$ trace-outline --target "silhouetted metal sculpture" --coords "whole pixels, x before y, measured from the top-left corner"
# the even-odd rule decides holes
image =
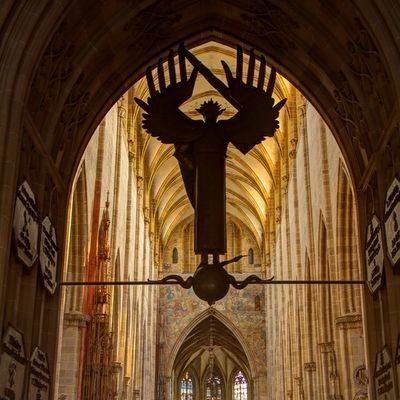
[[[226,150],[229,142],[244,154],[268,136],[273,136],[278,126],[277,118],[280,110],[287,100],[285,99],[274,105],[272,94],[275,85],[276,71],[272,67],[266,90],[264,90],[266,67],[265,58],[261,55],[257,86],[253,86],[255,67],[255,57],[253,49],[250,53],[246,82],[242,81],[243,73],[243,52],[241,46],[237,48],[236,77],[222,60],[228,86],[220,80],[190,52],[181,45],[178,52],[180,79],[178,82],[174,61],[174,55],[171,50],[168,57],[168,69],[170,84],[166,85],[162,59],[158,61],[157,70],[159,89],[156,89],[150,66],[146,71],[147,81],[150,93],[147,103],[139,99],[135,100],[144,111],[143,127],[153,136],[165,143],[175,144],[175,156],[178,160],[186,191],[195,211],[195,252],[201,255],[201,262],[194,274],[186,279],[179,275],[169,275],[160,280],[128,281],[59,282],[59,286],[159,285],[178,284],[184,288],[192,287],[197,296],[211,304],[227,295],[230,285],[237,289],[242,289],[251,284],[320,284],[324,285],[341,284],[359,285],[367,282],[362,280],[283,280],[263,279],[255,275],[247,276],[244,280],[238,281],[224,269],[225,265],[239,260],[243,256],[238,256],[226,261],[219,261],[219,255],[225,253],[226,246],[225,227],[225,162]],[[193,120],[179,110],[179,106],[192,96],[196,78],[199,71],[212,86],[226,99],[239,110],[230,120],[217,121],[218,116],[223,112],[220,105],[211,100],[203,103],[197,110],[203,115],[204,121]],[[186,71],[186,59],[194,66],[189,80]],[[208,255],[212,255],[212,263],[208,261]]]
[[[273,136],[279,125],[277,119],[286,99],[274,105],[272,94],[275,85],[276,71],[272,67],[266,90],[264,90],[266,67],[265,58],[261,55],[257,86],[253,86],[255,67],[255,55],[253,49],[250,52],[246,83],[243,79],[243,49],[238,45],[237,50],[236,77],[234,77],[228,65],[222,60],[228,86],[220,80],[190,52],[181,45],[178,49],[180,81],[177,80],[173,51],[169,52],[168,61],[169,83],[167,87],[162,60],[158,61],[157,70],[159,89],[156,89],[150,66],[146,72],[147,81],[150,94],[146,103],[140,99],[134,99],[145,112],[143,116],[143,128],[163,143],[175,145],[175,156],[178,160],[187,195],[195,211],[195,253],[201,255],[201,261],[192,280],[185,285],[192,285],[196,294],[211,304],[225,295],[229,289],[229,284],[235,282],[235,278],[227,274],[223,266],[230,262],[237,261],[241,256],[228,261],[219,262],[219,254],[226,254],[225,162],[227,147],[230,142],[244,154],[268,136]],[[224,111],[219,104],[211,100],[204,102],[197,110],[203,117],[205,121],[193,120],[181,111],[178,107],[192,96],[194,86],[198,72],[223,96],[239,110],[231,119],[218,121],[218,116]],[[187,80],[186,59],[194,66],[190,76]],[[213,262],[208,264],[208,255],[213,255]]]

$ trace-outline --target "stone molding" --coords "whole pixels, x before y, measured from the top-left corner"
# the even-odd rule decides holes
[[[336,320],[336,324],[339,329],[350,329],[361,328],[362,326],[362,318],[361,314],[347,314],[349,315],[344,315],[337,318]]]
[[[116,361],[112,363],[112,373],[115,374],[120,373],[123,369],[122,364],[123,363],[119,362]]]
[[[334,352],[334,342],[323,342],[325,343],[320,343],[318,344],[321,353],[327,353]]]
[[[305,371],[310,372],[315,372],[316,370],[316,363],[315,361],[312,361],[304,363],[304,367]]]
[[[89,315],[78,312],[72,312],[68,313],[64,313],[64,326],[86,327],[89,321],[90,321],[90,317]]]

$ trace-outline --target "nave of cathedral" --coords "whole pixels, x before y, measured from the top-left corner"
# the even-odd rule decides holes
[[[392,2],[355,1],[343,6],[306,1],[301,8],[294,2],[262,1],[249,2],[144,1],[134,5],[129,2],[37,2],[25,0],[18,4],[6,3],[0,13],[4,40],[0,46],[1,75],[0,135],[2,171],[0,175],[0,248],[2,347],[0,358],[0,399],[253,400],[398,399],[400,395],[400,280],[398,272],[400,255],[400,184],[399,83],[396,73],[400,60],[399,29],[392,18],[400,6]],[[224,267],[239,282],[255,274],[271,283],[253,283],[240,290],[231,287],[227,295],[210,306],[193,292],[174,283],[155,285],[145,283],[176,275],[187,281],[202,260],[195,252],[196,222],[173,144],[163,144],[143,130],[143,111],[134,100],[150,97],[146,68],[150,66],[157,91],[161,86],[158,59],[162,60],[168,85],[171,81],[169,50],[178,71],[177,45],[181,42],[223,82],[226,76],[221,61],[235,71],[238,43],[243,47],[244,81],[250,64],[249,49],[255,47],[255,82],[262,72],[260,55],[267,57],[267,78],[273,66],[278,70],[273,95],[275,102],[288,99],[279,114],[279,129],[244,155],[230,143],[226,155],[226,251],[221,262],[243,255],[241,259]],[[191,97],[179,109],[192,119],[202,120],[198,107],[211,98],[223,107],[222,121],[235,116],[239,110],[199,73]],[[194,66],[186,59],[187,76]],[[95,286],[84,282],[103,282]]]

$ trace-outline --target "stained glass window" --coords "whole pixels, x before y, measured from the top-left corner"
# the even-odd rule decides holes
[[[185,372],[181,380],[180,381],[180,400],[194,400],[193,389],[193,382],[190,376],[189,372]]]
[[[233,387],[233,400],[247,400],[248,398],[248,386],[247,381],[242,371],[238,371],[234,378]]]
[[[205,400],[222,400],[222,382],[220,377],[214,372],[213,372],[211,376],[208,377],[206,387],[206,396]]]

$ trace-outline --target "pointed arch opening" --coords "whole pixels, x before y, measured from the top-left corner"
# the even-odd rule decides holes
[[[233,332],[213,313],[207,313],[208,315],[197,323],[186,335],[179,347],[174,361],[172,374],[175,378],[175,397],[180,400],[182,379],[189,370],[193,384],[193,396],[199,396],[198,399],[215,400],[224,400],[231,397],[234,392],[234,380],[239,371],[245,377],[245,381],[241,380],[242,385],[246,384],[247,393],[249,393],[251,370],[248,357],[240,342]],[[198,387],[195,383],[195,376],[202,377]],[[251,397],[237,397],[241,400],[249,400]]]
[[[130,142],[129,162],[133,177],[137,178],[137,194],[127,204],[126,209],[136,211],[130,216],[138,221],[143,218],[144,224],[137,225],[131,240],[125,241],[132,244],[130,259],[134,260],[131,272],[134,279],[146,279],[152,271],[156,277],[171,268],[170,264],[180,263],[177,267],[184,274],[193,272],[197,257],[193,255],[193,224],[189,221],[191,216],[186,197],[182,193],[182,184],[178,178],[171,148],[164,151],[164,145],[142,133],[140,117],[135,109],[134,125],[138,128],[134,139],[141,143]],[[280,163],[280,157],[284,157],[291,149],[291,160],[295,160],[296,154],[289,146],[295,147],[296,140],[284,137],[292,117],[285,113],[282,118],[282,132],[278,132],[275,138],[270,138],[244,160],[231,149],[227,166],[228,171],[227,210],[231,221],[229,255],[245,254],[248,248],[248,268],[231,266],[231,273],[246,274],[254,267],[264,271],[275,262],[275,238],[280,238],[282,247],[289,247],[295,237],[290,237],[292,214],[288,212],[281,224],[287,226],[287,236],[283,236],[279,229],[280,220],[272,221],[269,232],[267,214],[275,195],[277,203],[284,207],[290,202],[282,201],[277,185],[269,186],[272,178],[294,185],[286,174],[292,162],[287,158],[271,177],[264,179],[265,170],[270,170]],[[251,358],[246,351],[242,341],[227,322],[213,314],[196,318],[198,310],[189,303],[193,300],[188,294],[186,302],[174,301],[175,292],[168,298],[175,307],[173,315],[182,309],[187,314],[191,313],[197,321],[186,334],[173,358],[161,361],[167,365],[171,359],[174,364],[172,374],[167,374],[160,379],[160,387],[170,376],[177,396],[186,372],[190,372],[193,385],[193,393],[184,392],[185,396],[207,395],[207,385],[203,382],[210,356],[209,324],[219,328],[213,337],[218,344],[213,343],[215,361],[226,395],[234,385],[234,380],[228,378],[234,368],[242,372],[250,384],[252,377]],[[121,331],[126,332],[126,341],[121,340],[120,353],[125,363],[124,367],[128,374],[121,375],[125,379],[127,375],[139,387],[141,383],[137,378],[144,379],[145,372],[150,370],[142,356],[148,343],[154,343],[151,329],[147,330],[149,340],[143,340],[147,328],[144,324],[131,335],[129,326],[130,312],[128,305],[125,310],[126,318],[121,317],[116,326],[121,325]],[[318,269],[322,270],[322,279],[332,279],[329,262],[327,251],[328,234],[332,225],[323,223],[320,230],[318,253],[319,257]],[[144,289],[132,290],[132,301],[144,298],[147,306],[141,305],[133,317],[138,325],[146,320],[155,322],[152,311],[156,308]],[[320,295],[322,309],[328,311],[321,314],[330,319],[331,298],[326,288],[314,295],[314,287],[305,294],[307,301]],[[264,296],[257,293],[251,293],[251,310],[244,310],[253,316],[264,310]],[[295,259],[293,249],[282,256],[282,264],[287,263],[287,268],[293,270]],[[140,81],[128,96],[143,94],[146,99],[145,81]],[[290,84],[279,77],[278,99],[287,95],[286,90]],[[333,323],[324,321],[323,326],[331,325],[323,335],[325,344],[329,345]],[[291,345],[291,337],[296,337],[296,330],[288,326],[285,341]],[[152,261],[152,249],[156,260],[165,267],[164,271],[153,269]],[[239,308],[246,303],[246,292],[240,292],[237,303]],[[314,368],[315,353],[310,351],[307,358],[310,370]],[[219,52],[231,60],[234,50],[225,48]],[[291,200],[291,185],[281,190]],[[275,334],[278,330],[274,325],[272,334],[277,336],[276,343],[285,335]],[[266,320],[257,319],[260,333]],[[159,345],[166,347],[164,340],[160,331]],[[130,360],[131,349],[136,352],[135,362]],[[277,303],[274,299],[275,315],[280,317]],[[294,314],[299,308],[288,308],[288,314]],[[315,328],[309,326],[308,335],[313,336]],[[183,237],[183,243],[175,240],[172,235]],[[205,45],[196,51],[200,54],[205,53]],[[126,256],[121,262],[124,266],[129,263]],[[170,327],[165,322],[161,321],[166,330]],[[314,346],[317,340],[310,340],[310,346]],[[311,315],[319,311],[317,304]],[[237,312],[237,308],[232,307],[229,311]],[[115,300],[126,296],[122,293]],[[313,228],[317,229],[317,217]],[[282,292],[282,303],[286,293]],[[133,369],[136,376],[129,374]],[[296,107],[293,100],[293,114]],[[315,274],[313,273],[307,272],[308,277]],[[124,268],[124,278],[128,275]],[[298,261],[299,272],[302,267]],[[247,195],[239,194],[241,190]],[[275,346],[268,344],[271,349]]]
[[[338,279],[358,279],[360,275],[358,247],[358,237],[356,227],[356,216],[355,201],[353,193],[345,167],[342,161],[339,162],[339,171],[337,195],[337,231]],[[360,288],[355,286],[341,287],[341,301],[340,306],[342,314],[360,312],[360,301],[361,297]]]

